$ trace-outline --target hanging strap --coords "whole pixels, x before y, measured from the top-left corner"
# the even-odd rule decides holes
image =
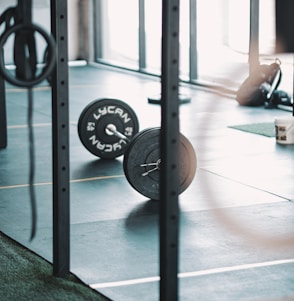
[[[25,4],[19,1],[17,7],[8,8],[0,17],[0,25],[5,22],[5,30],[1,37],[2,38],[1,45],[3,46],[7,38],[7,33],[14,33],[14,45],[13,49],[14,55],[14,63],[16,67],[15,76],[16,80],[27,82],[28,94],[28,106],[27,119],[28,127],[29,149],[29,189],[32,217],[30,241],[34,238],[36,233],[37,217],[37,213],[36,198],[34,186],[35,170],[35,151],[33,127],[33,93],[32,88],[34,84],[29,82],[34,80],[35,78],[37,67],[37,60],[35,34],[34,30],[27,26],[32,24],[31,16],[32,4],[31,0],[25,3]],[[3,58],[2,57],[1,66],[3,72],[5,67]],[[21,27],[18,31],[13,28],[18,28]]]
[[[33,92],[31,87],[29,88],[28,89],[28,109],[27,122],[28,126],[29,148],[29,189],[31,206],[32,218],[31,230],[30,241],[31,239],[32,241],[35,236],[36,232],[37,218],[37,214],[36,197],[34,186],[35,172],[35,144],[34,140],[33,123]]]
[[[35,78],[37,66],[36,43],[33,30],[24,29],[18,31],[15,33],[14,48],[14,61],[16,68],[16,72],[15,76],[20,80],[30,80]]]

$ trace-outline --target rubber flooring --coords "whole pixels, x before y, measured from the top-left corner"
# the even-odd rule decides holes
[[[273,122],[275,117],[291,116],[291,112],[274,109],[240,107],[234,99],[202,88],[182,85],[181,91],[191,97],[191,103],[180,105],[180,123],[181,131],[193,145],[197,156],[197,168],[196,175],[191,184],[180,196],[179,300],[184,301],[294,300],[294,216],[293,157],[294,145],[278,145],[274,138],[244,132],[228,127],[238,124]],[[80,142],[77,132],[78,117],[86,105],[95,99],[116,98],[127,102],[137,114],[140,124],[140,130],[160,125],[160,106],[148,103],[147,98],[160,92],[160,81],[155,78],[101,66],[70,67],[70,141],[71,209],[70,213],[71,227],[71,271],[86,283],[114,301],[150,301],[159,300],[159,203],[148,199],[133,189],[126,180],[122,167],[123,157],[112,160],[102,160],[89,153]],[[29,242],[31,219],[28,186],[28,130],[26,125],[27,111],[27,91],[7,85],[8,147],[0,150],[0,230],[52,262],[52,219],[51,90],[45,85],[34,89],[34,130],[36,145],[36,186],[38,225],[36,238]]]

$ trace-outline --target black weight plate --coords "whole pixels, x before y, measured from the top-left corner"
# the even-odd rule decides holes
[[[139,130],[139,124],[137,116],[131,107],[123,101],[116,99],[106,99],[95,100],[86,106],[79,117],[78,126],[78,132],[80,140],[87,150],[94,155],[104,159],[113,159],[122,155],[123,155],[130,141]],[[119,132],[128,138],[126,139],[120,138],[106,131],[106,126],[112,124],[118,132]]]
[[[128,181],[135,190],[147,197],[154,200],[159,200],[160,196],[160,186],[159,188],[160,174],[159,170],[160,166],[160,128],[153,128],[149,129],[146,129],[135,135],[132,141],[129,145],[124,155],[123,166],[125,175]],[[196,172],[196,155],[193,147],[189,141],[184,135],[180,134],[180,189],[179,193],[182,193],[191,184]],[[142,164],[153,164],[146,166],[142,166]],[[150,172],[153,167],[155,170]]]

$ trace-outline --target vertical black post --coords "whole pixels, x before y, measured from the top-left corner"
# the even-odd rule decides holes
[[[94,19],[94,33],[95,39],[94,44],[95,42],[94,49],[94,58],[95,62],[103,57],[103,46],[102,48],[103,36],[104,33],[103,28],[104,25],[103,22],[102,5],[101,0],[95,0],[97,1],[93,1]]]
[[[31,23],[32,21],[32,0],[28,0],[24,1],[22,0],[18,0],[17,8],[18,6],[17,13],[17,20],[22,22],[23,23]]]
[[[276,36],[276,52],[281,53],[279,52],[286,53],[294,53],[294,0],[275,0],[275,14],[276,22],[275,26]],[[293,98],[294,96],[294,55],[293,57]],[[294,104],[293,102],[292,110],[292,114],[294,117]]]
[[[251,75],[251,73],[259,64],[259,0],[250,0],[250,27],[249,48],[249,72]]]
[[[89,40],[88,31],[89,33],[88,26],[88,1],[83,0],[79,0],[78,6],[79,12],[79,59],[84,60],[88,60],[89,58],[89,49],[88,44],[89,46]]]
[[[7,146],[7,128],[6,109],[6,97],[5,86],[5,82],[2,76],[0,74],[0,149],[2,148],[6,148]]]
[[[190,17],[189,15],[190,23],[190,40],[189,59],[190,63],[189,70],[189,77],[190,81],[193,81],[198,79],[198,59],[197,38],[197,0],[190,0]]]
[[[145,24],[145,0],[139,0],[139,70],[144,70],[146,67],[146,43]]]
[[[161,109],[161,139],[160,148],[162,164],[160,174],[160,301],[174,301],[178,300],[178,262],[179,210],[178,206],[179,184],[179,99],[178,95],[179,87],[179,0],[162,0],[162,58],[161,91],[162,98]]]
[[[284,53],[286,52],[290,53],[294,53],[294,0],[275,0],[275,16],[276,22],[275,26],[276,36],[276,52],[280,53],[280,52]]]
[[[70,257],[70,222],[69,218],[70,212],[69,200],[70,198],[69,175],[69,113],[68,70],[68,51],[67,10],[67,0],[51,0],[51,26],[53,35],[56,41],[57,59],[57,63],[52,78],[52,132],[53,154],[53,272],[55,276],[64,277],[69,273]]]

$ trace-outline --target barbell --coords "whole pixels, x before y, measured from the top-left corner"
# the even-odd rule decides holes
[[[156,200],[160,199],[160,190],[159,186],[161,161],[160,154],[160,127],[147,128],[139,132],[139,124],[138,119],[133,109],[127,104],[121,100],[109,98],[106,98],[93,101],[85,107],[79,118],[78,125],[78,132],[80,140],[87,150],[94,155],[104,159],[113,159],[124,154],[123,163],[123,169],[127,180],[134,189],[141,194],[151,199]],[[196,154],[191,143],[184,135],[180,133],[179,180],[180,178],[179,194],[186,190],[191,183],[196,173],[197,161]]]

